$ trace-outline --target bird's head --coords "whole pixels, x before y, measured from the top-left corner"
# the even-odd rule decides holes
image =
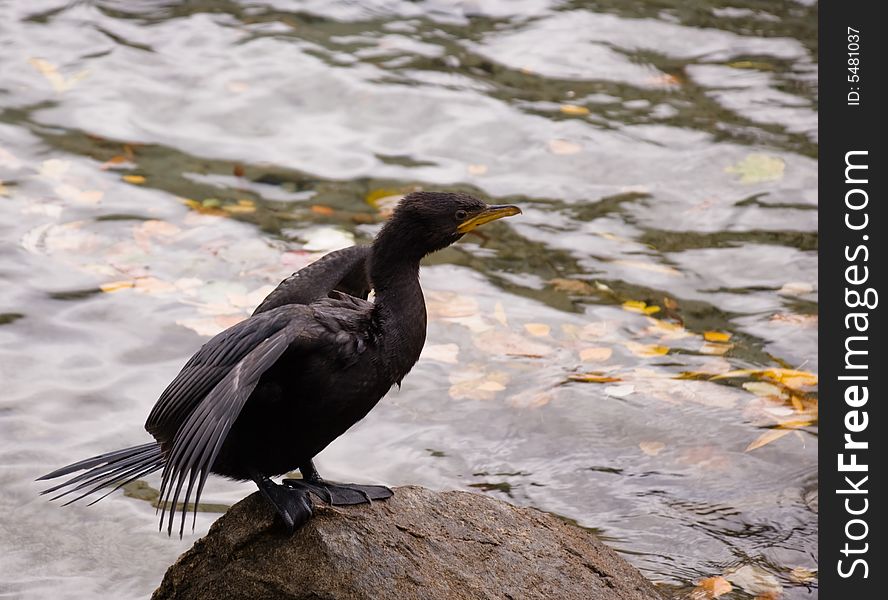
[[[510,205],[489,205],[467,194],[451,192],[427,192],[423,191],[409,194],[402,199],[395,209],[391,218],[384,228],[385,237],[399,237],[405,247],[409,246],[421,256],[444,248],[456,242],[465,234],[484,224],[497,219],[522,213],[518,207]]]

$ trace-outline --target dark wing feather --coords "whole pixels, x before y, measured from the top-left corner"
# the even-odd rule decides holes
[[[309,304],[326,297],[335,290],[357,297],[366,299],[372,286],[369,281],[368,264],[370,246],[352,246],[328,254],[308,265],[281,282],[263,301],[252,314],[256,315],[280,306],[292,304]]]
[[[162,394],[153,408],[145,425],[147,431],[163,444],[170,442],[182,424],[210,391],[214,389],[246,356],[263,342],[289,324],[299,311],[308,311],[305,307],[284,307],[249,318],[220,333],[205,344],[186,364]]]
[[[187,487],[183,500],[180,537],[183,531],[188,502],[196,482],[197,486],[194,503],[196,510],[206,478],[231,427],[265,371],[274,365],[288,348],[298,341],[307,323],[303,320],[296,320],[260,343],[238,362],[205,397],[188,417],[176,435],[164,469],[160,493],[159,509],[168,515],[168,534],[172,531],[174,516],[181,491],[187,479]],[[159,525],[163,528],[164,514]]]

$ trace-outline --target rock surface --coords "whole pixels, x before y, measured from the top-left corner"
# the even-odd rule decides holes
[[[364,505],[332,508],[315,501],[315,517],[292,536],[286,534],[267,502],[257,492],[235,505],[169,569],[152,599],[311,599],[316,600],[423,599],[433,600],[492,599],[662,600],[660,592],[635,569],[587,532],[534,509],[519,508],[486,496],[464,492],[434,492],[418,487],[401,487],[390,500]]]

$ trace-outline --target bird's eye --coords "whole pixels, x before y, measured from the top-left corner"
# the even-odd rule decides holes
[[[466,211],[461,209],[460,209],[455,212],[455,217],[458,221],[462,221],[466,219],[467,215]]]

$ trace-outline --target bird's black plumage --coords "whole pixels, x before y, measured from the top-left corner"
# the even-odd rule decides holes
[[[144,425],[156,442],[87,459],[48,474],[42,480],[87,470],[49,490],[65,494],[87,490],[74,500],[112,484],[120,485],[162,468],[161,501],[170,533],[178,501],[182,499],[182,531],[187,504],[193,496],[196,508],[209,472],[240,480],[253,479],[291,528],[312,514],[304,496],[311,490],[334,502],[349,503],[392,495],[386,487],[325,484],[318,476],[311,461],[328,444],[365,416],[395,383],[399,383],[417,361],[426,337],[426,310],[418,278],[419,259],[448,245],[482,223],[521,212],[512,206],[489,206],[465,194],[421,192],[406,196],[370,246],[359,246],[332,253],[283,281],[248,318],[213,337],[186,364],[161,395]],[[268,479],[299,467],[306,481],[289,480],[289,491]],[[365,300],[373,282],[375,302]]]

